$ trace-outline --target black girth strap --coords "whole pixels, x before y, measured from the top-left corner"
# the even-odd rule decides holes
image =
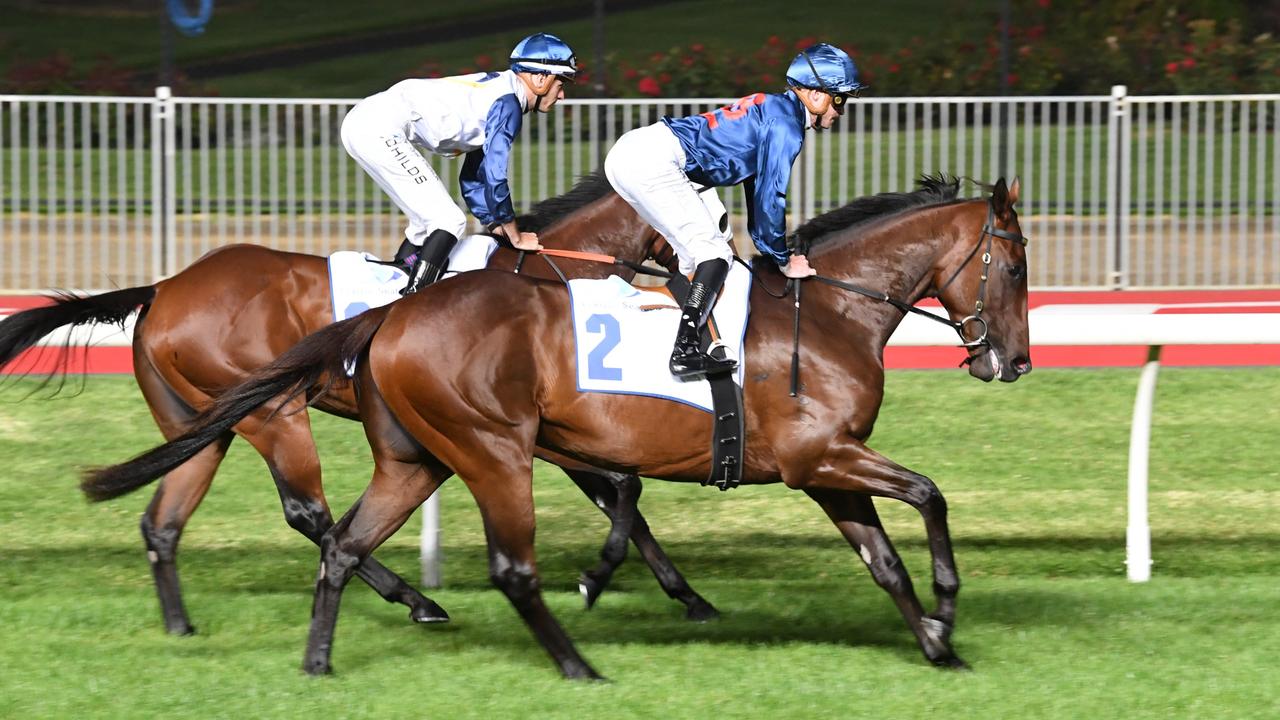
[[[713,433],[711,452],[711,470],[702,485],[714,485],[724,492],[741,484],[745,441],[745,427],[742,390],[735,381],[732,372],[707,377],[712,397]],[[678,304],[683,305],[690,291],[690,283],[684,275],[674,274],[666,284]],[[703,330],[700,340],[701,350],[705,353],[711,345],[710,327],[713,321],[709,318],[707,326]]]
[[[714,485],[724,492],[741,484],[745,439],[745,425],[743,415],[743,400],[742,391],[730,373],[723,373],[707,378],[711,388],[714,428],[711,455],[711,472],[704,485]]]

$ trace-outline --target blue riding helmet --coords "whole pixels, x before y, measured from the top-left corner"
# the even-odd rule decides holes
[[[858,71],[851,57],[845,51],[826,43],[819,43],[805,49],[791,62],[786,75],[787,82],[792,86],[820,90],[833,94],[855,95],[866,86],[858,82]]]
[[[536,33],[521,40],[515,47],[510,56],[510,66],[513,71],[555,75],[565,78],[571,79],[576,75],[577,69],[576,57],[569,45],[556,36],[546,33]]]

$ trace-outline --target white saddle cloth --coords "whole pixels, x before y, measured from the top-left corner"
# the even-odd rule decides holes
[[[712,411],[710,385],[705,379],[682,381],[670,375],[668,363],[680,317],[680,310],[667,295],[635,288],[616,276],[603,280],[573,280],[569,282],[576,350],[578,391],[642,395],[663,398],[691,405],[708,412]],[[749,310],[750,273],[740,263],[734,263],[712,314],[721,338],[740,362],[734,379],[741,387],[745,364],[743,345]]]
[[[406,273],[392,266],[377,264],[378,258],[368,253],[351,251],[340,251],[329,256],[329,269],[334,322],[352,317],[370,309],[388,304],[400,298],[408,279]],[[484,268],[498,244],[492,237],[485,235],[473,235],[461,239],[450,254],[448,271],[443,277],[450,277],[458,273]]]

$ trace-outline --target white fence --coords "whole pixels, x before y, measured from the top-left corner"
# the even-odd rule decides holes
[[[792,224],[867,193],[908,189],[920,173],[942,171],[988,180],[1002,175],[1022,177],[1021,219],[1028,235],[1032,286],[1041,288],[1251,287],[1280,285],[1280,147],[1276,132],[1280,95],[1136,97],[1118,87],[1111,96],[988,98],[865,98],[854,103],[834,131],[812,134],[793,173]],[[146,283],[182,268],[215,245],[247,241],[316,254],[352,248],[387,254],[397,245],[402,222],[398,212],[343,151],[337,137],[341,121],[354,100],[171,98],[163,87],[151,98],[0,96],[0,289],[25,290],[61,287],[97,289]],[[513,158],[512,186],[521,206],[568,189],[576,177],[595,168],[617,135],[668,114],[680,115],[710,110],[728,99],[563,101],[553,113],[528,118]],[[741,247],[748,250],[740,188],[721,191],[738,224]],[[443,181],[454,186],[458,160],[431,158]]]

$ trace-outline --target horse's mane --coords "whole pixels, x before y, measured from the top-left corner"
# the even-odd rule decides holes
[[[933,175],[922,175],[917,182],[919,188],[910,192],[887,192],[856,199],[841,207],[813,218],[795,230],[789,241],[790,245],[799,253],[806,253],[813,245],[821,243],[839,231],[864,223],[915,208],[951,202],[958,198],[961,179],[944,173]]]
[[[527,213],[518,217],[516,221],[520,230],[530,232],[540,232],[552,223],[581,208],[602,198],[613,190],[602,170],[598,169],[579,178],[578,182],[566,193],[545,199],[533,205]]]

